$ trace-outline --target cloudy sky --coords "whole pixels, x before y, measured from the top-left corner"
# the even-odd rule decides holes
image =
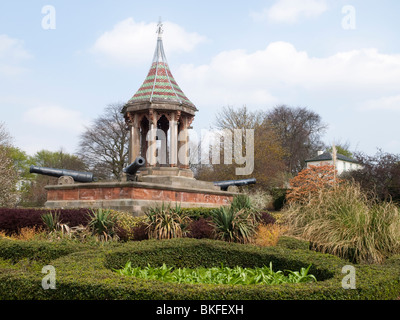
[[[156,43],[156,25],[161,15],[164,25],[164,47],[173,75],[184,92],[199,110],[194,121],[195,130],[210,127],[216,113],[224,106],[240,107],[246,104],[250,110],[268,110],[279,104],[306,107],[318,113],[329,127],[324,139],[326,143],[348,142],[352,150],[374,154],[378,148],[394,153],[400,153],[400,19],[400,0],[253,0],[249,1],[225,0],[169,0],[137,1],[17,0],[0,2],[0,122],[4,122],[18,147],[30,154],[42,149],[74,153],[77,149],[80,133],[111,103],[124,103],[130,99],[142,83],[149,69]]]

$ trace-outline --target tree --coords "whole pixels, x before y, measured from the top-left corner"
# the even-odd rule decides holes
[[[382,200],[387,200],[391,199],[396,202],[400,203],[400,155],[383,152],[382,150],[378,150],[376,154],[372,156],[369,156],[363,153],[356,153],[354,157],[361,164],[362,168],[358,170],[353,170],[343,174],[342,178],[350,180],[354,180],[360,184],[364,192],[373,192],[376,196]]]
[[[241,130],[244,142],[249,138],[245,129],[252,129],[254,133],[254,169],[251,176],[257,178],[257,186],[269,187],[278,183],[277,180],[284,167],[282,159],[284,152],[280,144],[276,134],[272,126],[263,124],[263,119],[261,111],[249,111],[245,105],[241,108],[237,109],[230,107],[225,107],[218,113],[214,124],[214,128],[223,132],[229,132],[232,137],[235,129]],[[220,164],[212,163],[208,165],[199,166],[196,171],[198,179],[205,180],[233,180],[238,179],[236,172],[237,165],[234,159],[226,159],[231,161],[225,162],[224,143],[223,139],[217,139],[218,143],[217,148],[221,155],[221,159]],[[238,148],[242,147],[242,154],[245,155],[250,150],[245,150],[245,143],[240,144],[235,138],[233,148]]]
[[[121,112],[122,105],[118,104],[113,104],[106,107],[104,113],[93,121],[92,125],[86,128],[86,131],[80,136],[80,145],[78,154],[90,170],[100,179],[113,179],[121,180],[123,175],[123,169],[127,166],[129,134],[126,128],[125,120]]]
[[[59,169],[64,169],[80,171],[86,171],[86,166],[78,156],[66,153],[62,150],[55,152],[45,150],[41,150],[27,160],[27,163],[42,167],[47,167]],[[25,184],[24,182],[21,198],[21,205],[26,206],[36,206],[40,207],[44,205],[47,199],[47,193],[45,189],[45,185],[53,185],[57,184],[57,178],[44,175],[24,173],[25,179]],[[26,168],[26,165],[22,167]]]
[[[15,206],[17,202],[18,198],[17,185],[18,179],[18,175],[13,165],[13,161],[9,155],[6,147],[0,144],[0,207],[8,207]]]
[[[301,203],[309,201],[312,196],[316,196],[322,189],[329,188],[334,186],[340,182],[335,173],[335,169],[333,165],[323,165],[319,166],[311,166],[299,172],[299,174],[290,180],[290,188],[286,195],[286,199],[289,203],[293,202],[297,202]]]
[[[350,150],[349,151],[350,147],[348,142],[344,143],[335,143],[335,145],[337,153],[345,156],[351,158],[353,158],[353,154]],[[333,147],[332,149],[332,146],[326,149],[327,152],[332,153]]]
[[[14,166],[13,160],[10,155],[11,141],[11,137],[6,129],[4,124],[0,122],[0,207],[6,207],[15,206],[17,202],[18,198],[17,184],[18,180],[18,173]]]
[[[216,114],[216,118],[214,122],[214,129],[224,130],[226,129],[230,130],[242,128],[254,128],[262,124],[263,118],[262,112],[258,111],[249,111],[246,105],[238,109],[236,109],[231,106],[222,107],[222,111]]]
[[[305,160],[313,156],[318,150],[322,150],[324,147],[321,137],[327,128],[322,122],[321,118],[317,113],[302,107],[293,108],[285,105],[281,105],[274,108],[270,111],[266,113],[264,120],[265,125],[269,125],[273,126],[280,140],[282,145],[286,152],[285,160],[286,170],[294,176],[305,167]]]

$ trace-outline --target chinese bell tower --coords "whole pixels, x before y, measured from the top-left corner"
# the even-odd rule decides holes
[[[156,48],[150,69],[141,87],[125,105],[122,111],[126,120],[130,132],[129,155],[129,163],[133,162],[140,156],[146,159],[146,167],[140,171],[141,176],[176,176],[193,178],[193,173],[189,168],[189,138],[188,131],[194,118],[197,108],[185,95],[175,80],[169,67],[164,50],[162,37],[163,31],[163,24],[159,22],[157,30],[158,36]]]
[[[133,163],[139,156],[146,160],[146,165],[131,177],[127,176],[127,181],[105,181],[85,183],[77,183],[73,180],[71,184],[46,186],[47,192],[46,208],[108,208],[116,210],[131,212],[136,215],[142,215],[145,209],[155,205],[170,204],[179,204],[182,208],[203,207],[219,207],[223,205],[229,205],[237,193],[223,190],[212,182],[196,180],[193,173],[189,167],[189,131],[197,109],[194,105],[185,95],[173,77],[167,62],[163,46],[162,35],[163,31],[161,21],[157,30],[158,35],[157,44],[150,70],[141,87],[125,105],[122,110],[130,132],[129,155],[129,162]]]

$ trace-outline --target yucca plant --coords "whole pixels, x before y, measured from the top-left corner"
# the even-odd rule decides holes
[[[240,194],[236,196],[235,196],[232,201],[231,206],[235,211],[238,211],[244,209],[248,210],[252,210],[253,208],[250,197],[248,195],[244,194]]]
[[[215,229],[216,238],[220,240],[224,240],[230,242],[248,243],[251,242],[256,232],[256,221],[252,212],[246,209],[236,210],[232,207],[223,206],[213,211],[212,219],[211,223],[214,225]]]
[[[90,219],[88,226],[92,233],[97,236],[101,239],[107,240],[113,237],[115,233],[114,229],[116,222],[116,217],[112,211],[113,210],[100,208],[95,210],[92,209],[90,213]]]
[[[147,226],[148,235],[150,239],[163,239],[180,238],[186,236],[187,231],[186,228],[190,222],[190,218],[181,209],[180,205],[176,204],[175,208],[171,208],[170,203],[166,206],[163,202],[161,206],[150,207],[149,209],[144,212],[147,218],[145,222]]]
[[[70,236],[71,234],[71,229],[67,224],[61,223],[60,213],[56,211],[57,212],[51,212],[41,215],[41,219],[42,219],[48,230],[50,235],[60,237],[58,236],[64,237],[66,234]]]
[[[53,232],[59,229],[60,224],[61,220],[60,217],[60,213],[56,211],[57,212],[51,212],[43,214],[41,216],[42,221],[43,221],[47,228],[49,232]]]
[[[214,226],[215,230],[216,239],[224,240],[230,242],[249,243],[253,241],[253,238],[256,233],[259,219],[259,214],[253,207],[249,195],[241,194],[234,197],[230,207],[224,206],[213,210],[211,217],[212,217],[211,224]]]

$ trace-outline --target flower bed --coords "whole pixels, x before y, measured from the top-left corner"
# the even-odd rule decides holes
[[[72,243],[0,240],[0,299],[27,299],[31,300],[44,299],[61,299],[65,300],[84,299],[120,299],[171,300],[178,299],[211,300],[216,299],[255,300],[275,299],[396,299],[400,291],[400,261],[396,258],[390,259],[387,264],[381,266],[369,265],[355,265],[357,278],[356,289],[342,289],[342,280],[345,275],[341,273],[342,268],[349,263],[336,257],[303,249],[290,249],[282,246],[263,248],[254,246],[201,239],[174,239],[170,240],[149,240],[138,242],[100,244],[96,246]],[[164,263],[169,266],[191,268],[220,266],[222,262],[226,267],[261,267],[271,262],[276,270],[298,270],[311,264],[310,273],[316,276],[318,281],[313,283],[266,285],[226,285],[166,283],[156,280],[143,280],[130,277],[123,277],[111,270],[123,267],[130,260],[133,266],[160,266]],[[42,285],[43,275],[40,269],[47,264],[54,266],[56,273],[56,290],[43,290]]]

